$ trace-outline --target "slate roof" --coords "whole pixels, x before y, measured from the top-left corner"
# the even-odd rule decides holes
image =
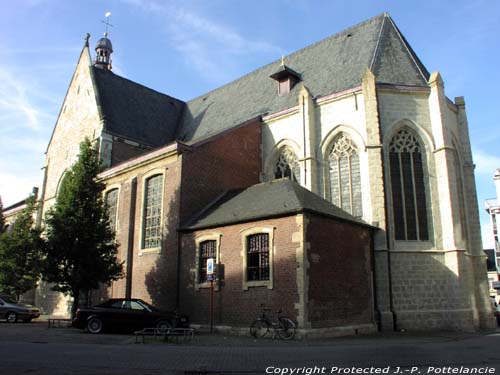
[[[101,117],[104,121],[105,131],[114,135],[120,136],[154,147],[162,146],[173,141],[176,129],[181,118],[184,102],[119,76],[110,71],[94,67],[90,67],[92,74],[97,94]]]
[[[379,83],[427,87],[429,73],[401,34],[388,14],[382,14],[293,53],[285,57],[286,65],[300,75],[302,82],[294,86],[287,96],[277,95],[277,83],[269,77],[281,69],[281,59],[276,61],[221,87],[185,103],[172,97],[160,93],[104,70],[92,68],[99,103],[107,132],[155,146],[160,146],[176,140],[191,144],[259,116],[293,107],[298,104],[298,93],[303,83],[315,98],[342,91],[359,85],[366,68],[371,68]]]
[[[303,84],[310,90],[313,97],[321,97],[359,85],[366,68],[371,68],[379,83],[418,86],[427,86],[429,74],[397,28],[388,14],[382,14],[291,54],[285,57],[286,65],[301,75]],[[297,84],[287,96],[277,96],[277,83],[268,77],[280,69],[280,59],[222,87],[187,102],[186,108],[177,135],[178,140],[190,143],[235,126],[259,115],[276,112],[298,105],[298,92],[301,86]]]
[[[217,227],[280,216],[285,216],[303,212],[309,212],[361,225],[368,226],[365,222],[352,216],[338,207],[289,179],[283,179],[270,182],[258,184],[242,190],[229,191],[181,226],[181,230],[192,230]]]

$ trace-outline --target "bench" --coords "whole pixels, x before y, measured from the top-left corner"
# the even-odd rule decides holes
[[[145,343],[147,337],[153,337],[156,341],[160,338],[167,342],[171,339],[175,339],[175,342],[178,343],[182,342],[184,343],[191,342],[194,336],[194,329],[190,328],[171,328],[167,329],[153,328],[146,328],[134,332],[136,339],[135,343],[139,343],[139,338],[142,338],[142,343]]]
[[[71,323],[72,323],[71,319],[65,318],[49,318],[48,321],[48,328],[66,328],[71,327]]]

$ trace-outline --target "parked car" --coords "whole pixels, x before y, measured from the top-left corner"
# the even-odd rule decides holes
[[[114,298],[92,308],[81,308],[77,310],[72,323],[73,326],[80,329],[86,329],[91,333],[100,333],[104,330],[124,330],[131,331],[154,327],[162,329],[187,327],[189,323],[187,316],[182,316],[175,312],[165,312],[140,299],[134,299]]]
[[[13,299],[9,297],[4,296],[0,296],[0,319],[6,319],[10,323],[14,323],[18,321],[29,322],[33,319],[40,317],[40,309],[34,306],[27,304],[18,303]]]

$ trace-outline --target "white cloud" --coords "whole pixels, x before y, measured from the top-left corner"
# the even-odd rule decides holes
[[[500,157],[486,152],[481,150],[473,150],[473,159],[476,166],[475,171],[479,174],[484,174],[489,176],[492,178],[494,173],[497,168],[500,168]]]
[[[207,80],[218,82],[225,81],[233,76],[231,72],[236,66],[240,65],[241,57],[262,53],[271,53],[277,57],[283,55],[284,49],[264,41],[247,39],[232,28],[201,16],[185,8],[171,6],[166,3],[151,1],[123,0],[130,5],[139,7],[144,11],[162,19],[166,18],[170,21],[165,24],[172,45],[186,60],[188,64],[192,66]]]

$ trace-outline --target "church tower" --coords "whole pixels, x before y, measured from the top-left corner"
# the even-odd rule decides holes
[[[108,36],[108,28],[110,25],[109,20],[110,12],[107,12],[105,16],[107,21],[103,21],[106,25],[106,30],[103,37],[99,40],[95,48],[96,54],[94,61],[94,66],[95,66],[101,69],[108,70],[112,70],[111,59],[111,55],[113,51],[112,44]]]
[[[103,69],[108,70],[112,70],[111,59],[111,53],[113,52],[111,40],[107,38],[108,33],[106,31],[103,37],[99,40],[95,48],[96,54],[94,61],[94,66]]]

